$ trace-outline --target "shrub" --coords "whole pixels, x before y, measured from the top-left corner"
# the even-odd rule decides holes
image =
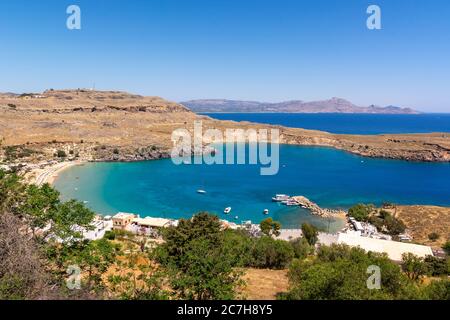
[[[420,293],[414,283],[404,275],[399,267],[383,255],[366,252],[359,248],[353,248],[343,245],[333,245],[329,247],[320,247],[317,259],[307,260],[302,261],[297,259],[291,263],[289,270],[290,291],[281,298],[294,300],[298,299],[305,300],[354,300],[377,299],[412,299],[420,297]],[[367,271],[370,265],[377,265],[382,271],[380,290],[370,290],[367,285],[368,276]]]
[[[448,241],[444,244],[443,248],[445,252],[449,255],[450,255],[450,241]]]
[[[440,258],[432,256],[427,256],[424,260],[426,267],[428,275],[433,276],[439,276],[448,274],[449,271],[448,268],[447,260],[445,259]]]
[[[441,300],[446,301],[450,300],[450,280],[446,279],[448,280],[433,281],[427,286],[423,289],[425,299],[437,300]]]
[[[113,151],[114,154],[118,155],[119,153],[119,149],[115,148]]]
[[[429,240],[434,241],[438,240],[440,237],[440,235],[438,233],[434,232],[430,233],[428,236]]]
[[[348,212],[349,216],[353,217],[354,218],[358,221],[367,221],[371,212],[373,211],[373,205],[371,205],[357,204],[349,209]]]
[[[390,216],[387,217],[385,221],[385,225],[390,235],[397,235],[405,232],[406,228],[405,224],[400,220],[390,215]]]
[[[278,236],[280,235],[281,224],[279,222],[275,221],[274,222],[272,218],[268,218],[260,222],[260,228],[262,233],[267,236],[273,236],[271,235]]]
[[[412,280],[416,281],[420,279],[421,277],[427,273],[427,265],[424,260],[424,259],[417,256],[411,253],[404,253],[402,256],[402,268],[406,275]]]
[[[63,150],[58,150],[56,154],[57,157],[61,158],[65,158],[67,155],[65,151]]]
[[[231,253],[231,257],[234,266],[239,267],[248,267],[252,266],[252,249],[255,243],[255,239],[250,237],[246,231],[242,230],[230,230],[224,230],[224,246],[226,251]]]
[[[116,233],[112,231],[106,231],[104,237],[105,239],[110,240],[115,240],[116,238]]]
[[[293,249],[294,253],[294,257],[298,259],[304,259],[313,252],[314,249],[308,242],[305,238],[297,238],[299,239],[292,240],[290,243]]]
[[[294,250],[290,243],[282,240],[276,240],[272,238],[268,237],[262,237],[257,239],[252,250],[252,266],[258,268],[283,269],[291,262],[295,255]]]
[[[318,229],[314,226],[308,223],[303,223],[301,227],[302,233],[304,237],[310,245],[315,245],[318,239]]]

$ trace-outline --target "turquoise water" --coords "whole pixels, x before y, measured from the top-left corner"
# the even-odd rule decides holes
[[[271,197],[277,193],[285,193],[291,195],[303,195],[324,207],[337,208],[346,208],[359,202],[380,204],[386,201],[402,204],[428,204],[450,206],[450,163],[415,163],[402,161],[364,158],[333,149],[317,147],[280,146],[280,172],[273,176],[260,176],[260,167],[253,165],[174,165],[170,159],[154,161],[127,163],[92,163],[70,168],[61,173],[54,186],[61,192],[64,199],[73,198],[85,201],[90,208],[101,214],[113,214],[119,211],[138,213],[142,216],[175,218],[188,217],[199,211],[209,211],[231,221],[251,220],[256,223],[265,218],[262,212],[265,208],[269,209],[271,217],[281,222],[284,228],[298,228],[302,222],[308,221],[326,230],[330,225],[330,231],[335,231],[342,226],[342,222],[330,222],[311,215],[308,211],[295,207],[287,207],[271,202]],[[232,206],[231,216],[223,214],[224,207]],[[207,190],[207,194],[203,195],[195,193],[199,189]]]
[[[394,133],[418,133],[441,132],[450,132],[450,113],[444,114],[393,115],[385,114],[301,114],[265,113],[209,113],[208,116],[221,120],[247,121],[281,125],[289,127],[293,127],[318,130],[342,134],[371,134]]]

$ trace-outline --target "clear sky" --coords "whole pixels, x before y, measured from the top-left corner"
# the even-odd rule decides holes
[[[408,106],[424,111],[450,112],[450,1],[444,0],[217,0],[0,0],[0,91],[24,92],[41,91],[50,88],[67,88],[90,87],[95,83],[97,89],[116,89],[147,95],[157,95],[176,101],[200,98],[218,98],[275,101],[294,99],[311,100],[342,97],[361,105],[370,104]],[[380,5],[382,12],[382,30],[367,30],[366,25],[366,9],[371,4]],[[82,30],[71,30],[66,29],[66,8],[72,4],[80,5],[82,15]]]

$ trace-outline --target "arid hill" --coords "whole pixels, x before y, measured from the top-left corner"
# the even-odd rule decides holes
[[[221,121],[195,114],[182,105],[156,97],[146,97],[115,91],[63,90],[50,90],[40,94],[0,94],[0,136],[3,146],[8,146],[8,156],[10,160],[23,161],[31,156],[38,160],[53,157],[59,149],[88,160],[110,160],[131,161],[167,157],[172,145],[171,136],[174,129],[185,128],[192,131],[195,120],[202,120],[204,129],[213,128],[221,130],[236,128],[248,129],[275,128],[280,130],[281,143],[332,147],[368,157],[378,157],[416,161],[450,161],[450,135],[445,133],[365,136],[332,134],[320,131],[289,128],[244,122]]]

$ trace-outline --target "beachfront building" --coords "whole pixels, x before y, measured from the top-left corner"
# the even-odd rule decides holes
[[[402,254],[407,253],[411,253],[419,257],[434,256],[431,247],[427,246],[408,243],[365,237],[361,236],[355,232],[349,232],[345,233],[339,233],[337,237],[337,244],[345,244],[352,247],[359,247],[365,250],[380,253],[386,253],[391,260],[398,262],[402,262]]]
[[[167,219],[161,218],[153,218],[151,217],[141,218],[138,217],[133,219],[128,229],[128,230],[136,234],[143,234],[153,236],[157,236],[159,230],[170,226],[175,224],[175,221]]]
[[[91,240],[97,240],[102,239],[107,231],[111,231],[113,228],[113,222],[110,220],[108,221],[101,218],[97,218],[92,222],[91,226],[91,230],[87,230],[84,228],[79,228],[79,230],[82,234],[84,239]]]
[[[132,213],[128,213],[120,212],[119,213],[112,217],[113,224],[113,228],[116,230],[127,230],[131,223],[132,223],[133,219],[137,218],[138,216]]]

